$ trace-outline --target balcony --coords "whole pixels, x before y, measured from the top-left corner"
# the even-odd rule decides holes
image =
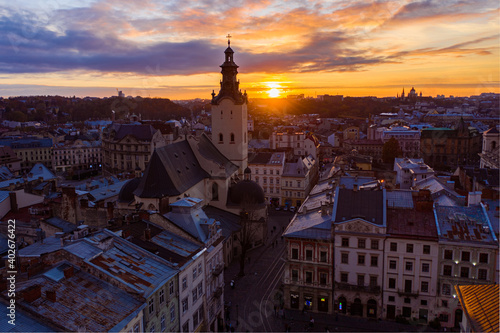
[[[224,268],[224,265],[221,263],[219,263],[219,264],[215,266],[212,270],[212,274],[213,276],[217,276],[221,274]]]
[[[223,290],[221,286],[220,286],[216,288],[214,292],[214,297],[218,298],[219,297],[222,295]]]
[[[407,290],[402,290],[398,289],[398,295],[402,297],[415,297],[415,298],[419,296],[419,292],[414,292]]]
[[[336,283],[335,286],[336,289],[341,290],[357,292],[362,292],[369,293],[380,294],[381,290],[380,286],[362,286],[345,283]]]

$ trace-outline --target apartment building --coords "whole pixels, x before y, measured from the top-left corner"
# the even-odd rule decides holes
[[[40,138],[33,136],[21,136],[19,137],[8,137],[0,139],[0,146],[8,146],[14,151],[19,159],[21,159],[21,171],[26,171],[32,168],[36,163],[41,163],[50,169],[52,168],[52,147],[53,143],[51,138]]]
[[[282,204],[288,207],[295,207],[299,208],[307,196],[318,180],[318,166],[315,160],[310,156],[303,158],[296,158],[295,161],[285,163],[281,179],[281,184]]]
[[[102,135],[102,148],[103,170],[104,174],[114,174],[122,172],[130,172],[139,169],[144,172],[154,150],[165,145],[165,140],[160,131],[155,129],[150,125],[124,124],[114,123],[103,129]]]
[[[460,305],[454,288],[459,285],[482,284],[491,284],[498,283],[497,269],[498,257],[498,241],[484,207],[481,202],[469,202],[469,207],[437,205],[434,209],[439,240],[439,247],[438,290],[436,311],[442,327],[459,327],[463,317],[463,310]]]
[[[299,156],[306,156],[311,155],[316,161],[318,154],[319,142],[317,138],[312,134],[301,131],[294,131],[291,130],[287,131],[273,132],[270,137],[270,148],[274,150],[283,150],[292,149],[294,155]]]
[[[416,183],[421,180],[434,175],[434,170],[424,163],[423,159],[411,159],[406,157],[404,158],[395,158],[394,163],[394,169],[393,169],[396,173],[396,185],[399,185],[399,189],[408,189],[411,187],[415,186]]]
[[[248,166],[250,168],[252,175],[254,181],[262,187],[265,197],[265,203],[279,206],[283,204],[281,186],[281,180],[285,163],[285,152],[279,152],[271,153],[269,152],[264,152],[260,153],[257,153],[250,158]]]
[[[102,165],[102,160],[101,143],[98,141],[91,142],[78,139],[70,143],[58,143],[54,145],[53,152],[53,158],[52,163],[53,169],[57,172],[71,170],[99,170]]]
[[[405,157],[416,158],[420,156],[420,130],[413,130],[406,126],[395,126],[383,131],[381,139],[384,143],[388,141],[392,138],[397,140],[401,149],[404,158]]]
[[[397,317],[403,317],[409,320],[417,319],[419,323],[426,324],[437,316],[436,310],[436,303],[438,271],[438,252],[439,252],[437,231],[433,211],[433,202],[429,191],[393,190],[395,191],[387,191],[387,237],[384,244],[384,265],[386,269],[383,286],[384,319],[393,320]]]

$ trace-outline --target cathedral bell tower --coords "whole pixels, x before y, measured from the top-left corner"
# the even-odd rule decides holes
[[[239,80],[237,80],[238,67],[233,59],[234,53],[230,46],[230,40],[228,40],[228,46],[225,52],[225,60],[221,66],[222,79],[220,83],[220,90],[218,94],[212,93],[212,141],[225,156],[235,164],[239,166],[239,174],[243,176],[243,171],[247,168],[248,160],[247,105],[248,100],[246,92],[243,94],[239,88]]]

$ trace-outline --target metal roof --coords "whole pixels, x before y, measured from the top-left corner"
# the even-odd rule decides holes
[[[77,229],[77,226],[74,224],[62,219],[58,217],[50,217],[52,218],[45,219],[44,222],[62,230],[62,232],[67,233],[69,233]]]
[[[402,208],[411,209],[414,207],[413,202],[413,196],[412,191],[408,190],[394,190],[390,191],[386,191],[387,208]]]
[[[467,285],[455,286],[456,291],[461,304],[473,332],[490,332],[495,333],[500,331],[499,322],[499,284],[489,285]]]
[[[16,286],[19,293],[32,286],[41,285],[42,296],[36,300],[29,303],[20,298],[18,304],[31,311],[38,314],[39,318],[63,328],[67,331],[75,332],[81,330],[97,332],[108,331],[118,324],[143,305],[144,301],[123,290],[74,267],[74,276],[67,278],[62,278],[57,282],[43,275],[26,281],[18,281]],[[51,301],[45,296],[48,290],[53,290],[56,294],[56,302]]]

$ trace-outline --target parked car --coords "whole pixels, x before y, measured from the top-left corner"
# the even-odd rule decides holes
[[[291,206],[290,209],[291,212],[295,212],[295,207],[293,206]]]
[[[280,205],[279,207],[278,205],[275,209],[276,211],[280,211],[281,209]]]
[[[288,211],[288,206],[284,206],[283,211]]]

